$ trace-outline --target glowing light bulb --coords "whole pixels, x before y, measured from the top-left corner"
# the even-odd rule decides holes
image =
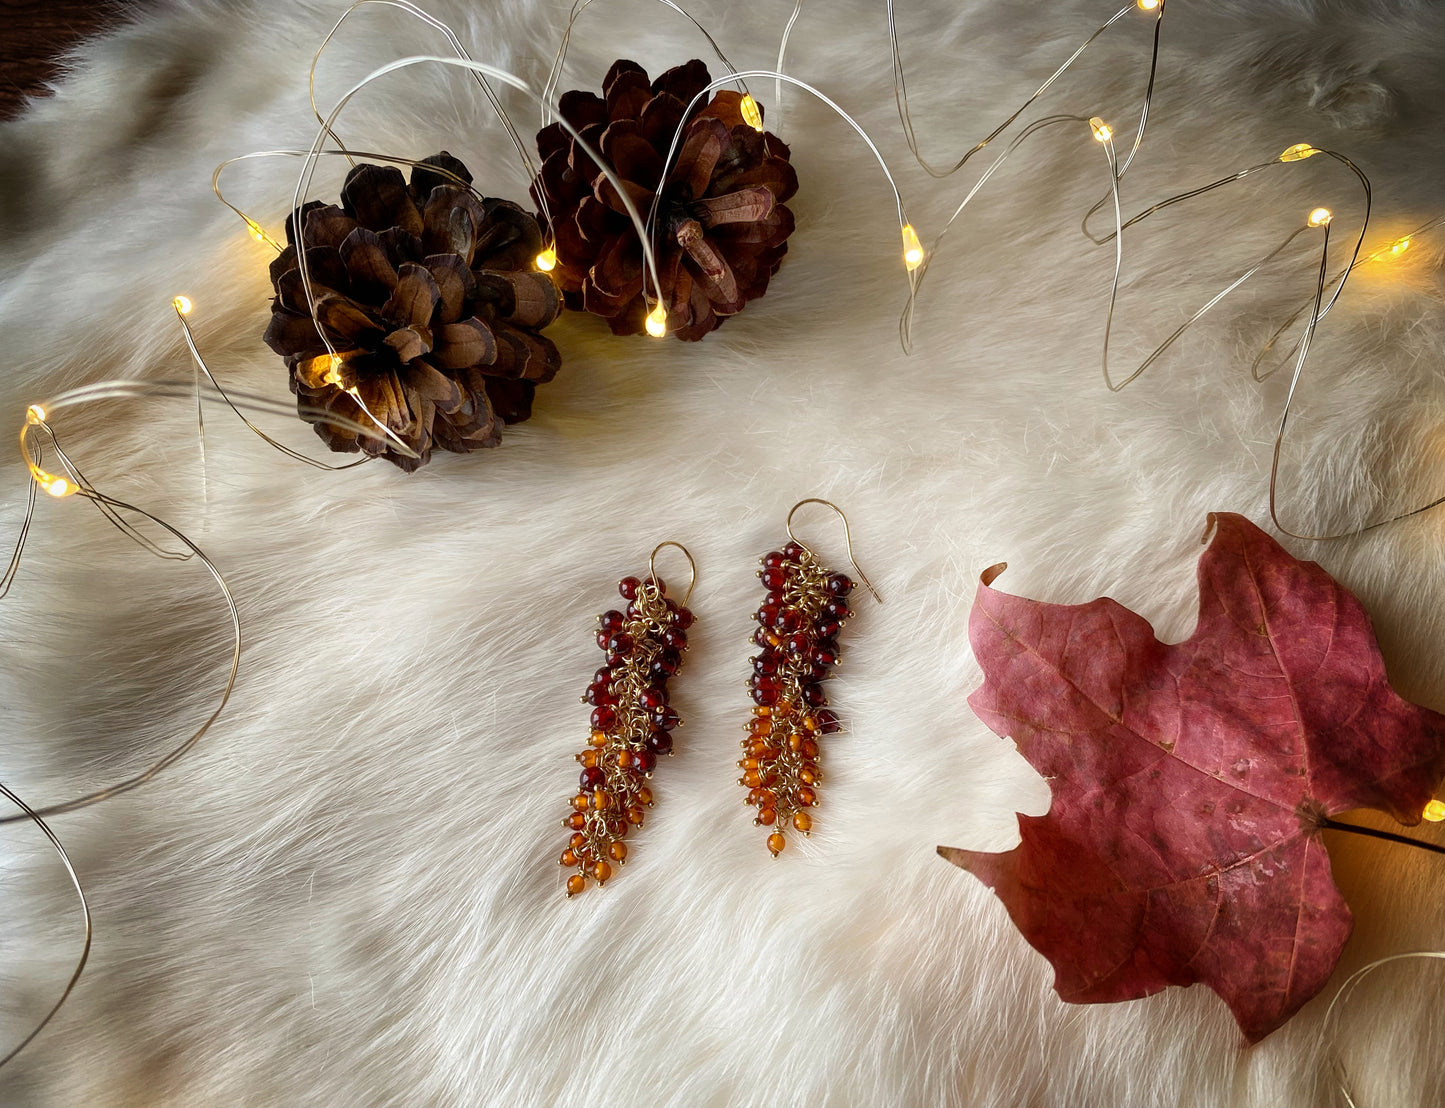
[[[740,105],[740,112],[745,122],[759,133],[764,130],[762,116],[759,106],[750,93],[742,97]]]
[[[27,422],[32,425],[37,425],[43,423],[46,419],[46,412],[39,404],[30,406],[27,410]]]
[[[1318,207],[1310,212],[1307,221],[1309,226],[1314,227],[1321,227],[1330,224],[1333,218],[1332,213],[1329,209],[1322,207]]]
[[[1108,125],[1099,117],[1096,116],[1089,119],[1089,123],[1095,140],[1101,143],[1107,143],[1112,139],[1113,133],[1112,128]]]
[[[1307,159],[1321,152],[1307,143],[1297,143],[1288,148],[1279,155],[1279,161],[1288,163]]]
[[[1438,800],[1431,800],[1426,806],[1422,814],[1424,819],[1431,822],[1440,822],[1445,821],[1445,802]]]
[[[659,302],[646,317],[645,326],[647,333],[653,337],[659,338],[665,336],[667,329],[667,315],[661,302]]]
[[[175,310],[181,315],[186,315],[190,313],[193,307],[192,301],[186,295],[178,295],[173,298],[172,304]]]
[[[72,494],[78,491],[76,486],[63,477],[54,476],[42,484],[48,494],[54,497],[59,498]]]
[[[922,263],[924,259],[924,251],[920,240],[915,230],[911,224],[904,224],[901,231],[904,248],[904,259],[906,267],[909,271],[916,270]]]
[[[534,263],[536,268],[542,272],[551,272],[555,267],[557,263],[557,255],[554,248],[548,247],[536,256]]]
[[[1397,256],[1408,250],[1411,244],[1411,240],[1408,236],[1397,240],[1389,246],[1389,251],[1392,256]]]
[[[1144,11],[1152,11],[1161,6],[1161,0],[1137,0],[1137,4],[1138,8]]]

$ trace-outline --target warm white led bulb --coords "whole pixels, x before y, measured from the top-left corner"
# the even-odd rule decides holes
[[[1422,814],[1424,819],[1431,822],[1440,822],[1445,821],[1445,802],[1438,800],[1431,800],[1426,806]]]
[[[764,130],[761,112],[757,103],[750,93],[743,95],[740,104],[740,112],[745,122],[756,131],[760,132]]]
[[[534,263],[538,270],[544,272],[551,272],[555,267],[557,263],[557,255],[554,248],[548,247],[536,256]]]
[[[1310,227],[1321,227],[1330,224],[1333,218],[1332,213],[1328,208],[1318,207],[1310,211],[1307,222]]]
[[[1153,11],[1160,7],[1162,0],[1136,0],[1138,8],[1144,11]]]
[[[46,412],[42,406],[36,404],[30,406],[27,410],[27,422],[32,425],[38,425],[42,423],[46,420]]]
[[[904,246],[904,259],[906,267],[909,271],[916,270],[922,263],[925,255],[920,239],[915,230],[911,224],[904,224],[901,229],[901,233]]]
[[[172,304],[174,308],[179,314],[184,315],[189,314],[193,307],[192,301],[186,295],[178,295],[173,298]]]
[[[1321,152],[1307,143],[1297,143],[1284,150],[1279,156],[1278,161],[1288,163],[1307,159]]]
[[[1389,250],[1392,256],[1397,256],[1408,250],[1411,244],[1411,239],[1408,237],[1404,237],[1397,240],[1390,246]]]
[[[648,334],[653,337],[659,338],[665,336],[667,329],[667,315],[660,300],[645,319],[645,327]]]
[[[1089,119],[1089,123],[1095,140],[1101,143],[1107,143],[1112,139],[1113,133],[1112,128],[1108,125],[1099,117],[1096,116]]]

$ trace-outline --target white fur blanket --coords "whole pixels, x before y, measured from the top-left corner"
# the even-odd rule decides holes
[[[4,1105],[574,1105],[1255,1105],[1331,1104],[1334,1075],[1319,1038],[1327,1001],[1351,970],[1394,952],[1445,946],[1440,862],[1401,848],[1334,836],[1328,844],[1357,925],[1336,978],[1292,1023],[1246,1050],[1223,1003],[1201,987],[1116,1006],[1067,1007],[993,895],[934,855],[936,843],[1007,850],[1018,810],[1044,811],[1048,789],[964,704],[979,679],[965,630],[978,571],[1006,558],[1008,590],[1062,603],[1113,595],[1176,640],[1193,628],[1197,543],[1209,510],[1237,510],[1264,524],[1270,448],[1287,380],[1251,381],[1252,352],[1310,290],[1309,261],[1262,273],[1127,392],[1107,393],[1097,364],[1112,255],[1077,234],[1078,218],[1107,184],[1100,151],[1079,131],[1044,134],[969,209],[924,287],[912,357],[900,353],[895,322],[906,291],[890,197],[872,159],[837,118],[789,92],[779,122],[801,176],[792,248],[768,295],[700,344],[613,338],[596,319],[569,317],[550,329],[565,366],[497,452],[437,458],[412,477],[381,463],[330,475],[292,463],[213,410],[207,417],[208,494],[202,501],[192,409],[183,401],[116,402],[67,415],[56,427],[98,485],[176,522],[214,558],[238,595],[246,647],[232,704],[195,752],[139,792],[55,821],[93,898],[97,940],[87,975],[54,1023],[0,1078]],[[55,95],[0,131],[0,328],[7,357],[0,411],[17,428],[27,404],[82,381],[189,374],[169,299],[186,292],[201,345],[226,384],[287,399],[284,367],[260,342],[268,315],[267,253],[208,192],[211,167],[230,155],[311,142],[305,67],[342,4],[319,0],[176,0],[83,50]],[[1445,210],[1445,10],[1427,0],[1180,0],[1170,8],[1150,137],[1124,184],[1126,211],[1311,141],[1350,153],[1375,181],[1376,244]],[[200,724],[225,680],[228,622],[203,569],[150,558],[79,500],[42,501],[26,562],[0,613],[0,774],[33,804],[61,800],[135,772]],[[1319,331],[1284,465],[1285,501],[1299,521],[1347,526],[1439,493],[1444,336],[1437,238],[1395,269],[1362,271]],[[788,507],[815,494],[848,510],[857,554],[887,603],[859,600],[832,699],[851,727],[831,748],[816,833],[771,861],[735,783],[757,557],[781,541]],[[598,662],[591,622],[661,539],[684,541],[699,561],[693,650],[674,688],[686,721],[630,863],[607,889],[565,902],[556,857],[587,718],[577,699]],[[904,0],[898,15],[924,153],[954,157],[1002,119],[1112,10],[1109,0]],[[1137,359],[1320,202],[1357,221],[1358,193],[1346,173],[1320,159],[1157,217],[1132,236],[1115,363]],[[1445,568],[1438,511],[1343,544],[1285,543],[1355,589],[1374,616],[1396,688],[1445,709]],[[951,212],[973,171],[936,183],[912,165],[897,127],[881,2],[818,0],[803,7],[789,65],[859,116],[895,168],[924,238]],[[1361,1106],[1442,1102],[1439,963],[1410,962],[1367,979],[1340,1020],[1339,1051]],[[341,130],[352,144],[418,158],[445,147],[468,161],[486,192],[523,200],[527,184],[477,89],[458,75],[412,70],[359,95]],[[0,951],[7,1044],[51,1003],[80,942],[72,896],[33,827],[6,829]],[[600,0],[579,22],[563,86],[595,88],[614,57],[658,70],[707,52],[695,30],[651,0]],[[562,0],[432,0],[476,55],[540,84],[566,14]],[[1131,17],[1098,42],[1038,110],[1102,114],[1127,134],[1148,61],[1148,17]],[[318,75],[321,105],[392,57],[443,50],[434,32],[379,9],[352,18]],[[739,67],[771,67],[790,3],[699,0],[693,9]],[[295,163],[249,162],[227,180],[237,202],[275,229],[289,204]],[[0,469],[5,535],[20,524],[26,474],[13,451]],[[322,446],[301,423],[270,416],[266,430],[320,457]],[[820,516],[806,525],[836,564],[842,544]],[[333,197],[341,170],[327,165],[314,194]]]

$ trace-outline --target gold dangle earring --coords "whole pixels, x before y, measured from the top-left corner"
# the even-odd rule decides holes
[[[659,756],[673,754],[673,731],[682,723],[667,697],[667,682],[681,667],[693,616],[687,606],[696,578],[696,566],[690,553],[678,542],[659,543],[649,557],[647,578],[627,577],[619,581],[618,592],[627,603],[624,610],[610,610],[598,617],[597,643],[607,656],[605,665],[597,670],[582,700],[592,706],[589,746],[575,757],[582,767],[578,792],[571,798],[572,813],[562,822],[571,832],[570,843],[559,859],[562,866],[576,871],[567,878],[565,890],[569,898],[583,891],[591,881],[603,886],[612,875],[614,864],[625,864],[629,852],[624,840],[630,829],[642,826],[646,809],[654,804],[650,780]],[[668,597],[665,583],[654,570],[657,553],[670,545],[686,556],[692,577],[680,603]]]
[[[763,649],[750,659],[754,670],[747,686],[755,703],[742,745],[745,757],[737,763],[744,772],[738,783],[748,789],[745,803],[757,809],[753,825],[772,828],[766,844],[775,858],[785,849],[787,826],[808,835],[813,825],[811,810],[818,802],[817,787],[821,779],[820,739],[843,729],[838,716],[829,706],[822,684],[841,660],[836,638],[852,612],[847,600],[855,586],[851,579],[824,566],[810,547],[798,540],[790,523],[799,509],[813,503],[832,509],[842,519],[848,557],[861,582],[880,604],[881,597],[855,561],[847,518],[834,503],[811,497],[796,504],[787,516],[788,545],[764,555],[759,576],[767,592],[754,617],[759,625],[751,640]]]

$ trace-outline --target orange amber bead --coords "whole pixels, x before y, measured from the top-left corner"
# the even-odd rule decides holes
[[[759,737],[768,735],[771,731],[772,727],[771,719],[766,717],[756,717],[748,726],[748,730],[753,735]]]
[[[809,763],[804,763],[800,768],[798,773],[799,779],[808,785],[816,784],[820,778],[817,767]]]
[[[608,853],[613,860],[623,864],[627,856],[627,848],[625,844],[621,842],[613,842],[609,847]]]
[[[559,861],[562,866],[567,867],[575,866],[578,862],[578,857],[574,850],[568,849],[561,854]]]
[[[816,732],[819,726],[816,717],[810,714],[803,717],[802,721],[802,726],[809,732]]]
[[[753,715],[760,717],[769,717],[772,713],[772,708],[765,705],[757,705],[752,709]]]
[[[585,878],[579,874],[575,874],[568,878],[566,885],[566,895],[570,897],[579,893],[584,890],[586,883]]]
[[[802,743],[801,752],[804,758],[810,760],[814,759],[818,756],[819,750],[818,744],[814,740],[808,739]]]
[[[779,833],[773,833],[768,837],[767,844],[768,848],[775,857],[779,855],[785,847],[786,841],[783,835]]]
[[[573,808],[579,811],[584,811],[589,807],[590,799],[586,793],[580,793],[573,797],[571,803]]]
[[[629,823],[635,826],[642,826],[645,816],[645,812],[643,808],[639,807],[633,807],[626,810],[626,817]]]
[[[588,742],[592,747],[601,747],[606,745],[608,741],[608,737],[606,733],[599,730],[595,730],[591,732]]]
[[[592,872],[599,885],[604,884],[611,876],[612,871],[610,865],[604,861],[598,861],[592,868]]]
[[[817,796],[814,790],[805,785],[797,790],[796,796],[798,804],[805,807],[815,806],[817,803]]]
[[[580,832],[572,834],[569,846],[574,850],[581,850],[586,844],[586,836]]]
[[[615,838],[621,838],[625,837],[629,829],[629,825],[624,817],[610,821],[608,827],[610,834]]]
[[[592,798],[592,807],[599,811],[607,810],[612,804],[612,798],[610,794],[603,790],[598,789],[594,792]]]
[[[598,753],[593,750],[588,750],[578,755],[577,760],[586,768],[595,767],[598,763]]]
[[[763,798],[770,795],[767,790],[759,788],[753,788],[748,793],[746,799],[748,805],[756,806]]]
[[[755,757],[750,757],[740,760],[737,764],[741,767],[747,769],[757,769],[761,766],[759,759]]]
[[[586,825],[586,817],[584,813],[580,812],[576,812],[563,822],[565,826],[574,831],[581,830]]]
[[[760,808],[755,819],[755,825],[771,825],[776,821],[777,815],[776,810],[770,807]]]
[[[800,752],[806,739],[806,736],[800,732],[794,732],[788,736],[788,743],[789,749],[795,753]]]
[[[805,812],[800,811],[795,813],[792,819],[793,826],[798,830],[806,834],[811,830],[811,817]]]
[[[645,806],[651,806],[653,803],[653,793],[649,787],[643,786],[637,790],[637,798],[640,803]]]
[[[758,769],[749,769],[744,774],[742,778],[742,783],[750,788],[756,788],[762,786],[762,776]]]
[[[788,701],[779,701],[774,707],[774,717],[785,717],[791,712],[793,705]]]
[[[628,768],[632,766],[634,759],[632,752],[627,750],[623,750],[617,753],[616,764],[623,768]]]

